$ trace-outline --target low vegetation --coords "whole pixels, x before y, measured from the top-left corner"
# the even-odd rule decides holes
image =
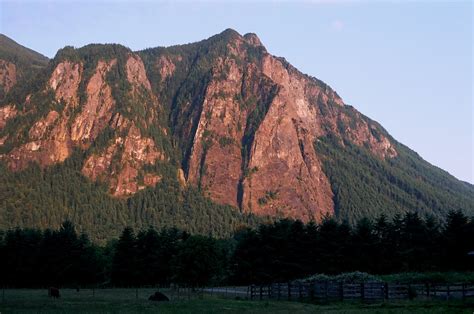
[[[447,213],[452,210],[462,210],[471,215],[474,209],[473,202],[474,192],[471,185],[457,181],[446,172],[429,164],[414,152],[398,142],[396,148],[399,156],[391,159],[383,159],[375,158],[367,148],[358,146],[347,140],[342,140],[333,136],[321,137],[315,144],[316,151],[323,156],[323,163],[324,171],[330,181],[334,197],[336,215],[340,221],[345,221],[354,226],[362,217],[375,217],[382,213],[386,214],[389,218],[396,214],[402,214],[407,211],[416,211],[421,215],[433,215],[438,219],[444,220]],[[389,133],[383,135],[390,138]],[[436,188],[439,184],[444,188]]]

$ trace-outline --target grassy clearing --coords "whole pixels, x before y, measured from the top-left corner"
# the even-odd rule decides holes
[[[5,290],[5,301],[0,304],[0,313],[7,313],[270,313],[274,314],[283,313],[427,313],[474,313],[474,303],[448,302],[442,301],[385,303],[369,304],[347,303],[335,303],[323,305],[296,302],[274,301],[254,301],[223,299],[213,296],[205,295],[202,299],[192,295],[190,300],[185,299],[162,303],[155,303],[147,300],[148,296],[152,294],[153,289],[138,289],[138,300],[135,289],[111,289],[97,290],[94,297],[91,290],[81,290],[80,292],[70,289],[61,289],[62,299],[54,300],[47,298],[47,290],[19,289]]]

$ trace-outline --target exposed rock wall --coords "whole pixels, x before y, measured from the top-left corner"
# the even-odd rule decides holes
[[[126,66],[127,80],[131,83],[133,87],[137,87],[142,86],[149,91],[151,91],[150,83],[146,74],[145,68],[143,63],[140,57],[136,55],[130,55],[126,62]]]
[[[215,201],[240,207],[246,211],[264,215],[291,217],[309,221],[334,212],[333,194],[329,180],[323,170],[321,161],[314,149],[314,142],[320,137],[330,134],[347,139],[360,146],[366,146],[380,158],[396,156],[396,152],[388,139],[370,129],[376,127],[365,121],[358,112],[346,106],[338,95],[324,84],[299,72],[283,60],[265,52],[259,62],[247,65],[234,61],[248,58],[245,43],[257,47],[262,45],[256,34],[249,34],[243,37],[237,37],[227,45],[229,57],[217,60],[213,68],[213,76],[206,89],[198,123],[193,139],[192,151],[188,161],[188,182],[199,186]],[[265,92],[260,85],[249,85],[246,81],[250,77],[267,80],[279,88],[277,94],[272,98],[267,112],[251,137],[250,150],[247,155],[243,143],[250,138],[244,136],[248,117],[256,107],[244,108],[235,95],[250,94],[257,96]],[[252,68],[252,76],[248,72]]]
[[[175,64],[174,63],[169,57],[165,56],[161,56],[159,57],[156,63],[156,67],[160,70],[159,71],[161,78],[161,82],[165,81],[168,77],[172,76],[176,68]],[[177,57],[178,61],[182,58],[179,56]]]
[[[111,88],[106,82],[105,77],[110,68],[116,64],[116,58],[108,62],[99,61],[95,72],[88,83],[86,89],[87,97],[87,101],[82,109],[81,113],[75,118],[71,128],[71,140],[84,147],[88,146],[108,124],[112,117],[113,111],[112,111],[115,101],[112,96]]]
[[[0,108],[0,130],[3,129],[8,121],[16,116],[18,112],[14,105],[7,105],[5,106]]]
[[[142,174],[142,182],[139,182],[139,175],[144,165],[148,164],[152,165],[159,161],[165,160],[165,156],[155,148],[155,145],[152,139],[142,137],[139,130],[133,125],[129,129],[128,134],[123,137],[117,137],[104,151],[99,154],[93,154],[87,159],[82,169],[82,173],[93,180],[98,180],[109,183],[111,194],[115,196],[127,196],[133,194],[147,186],[153,186],[161,179],[159,175],[151,173]]]
[[[81,81],[82,71],[82,64],[78,63],[74,63],[67,61],[65,61],[58,64],[52,74],[49,81],[49,85],[55,92],[56,100],[65,102],[69,105],[76,106],[78,105],[78,91],[79,85]]]
[[[246,111],[242,112],[240,105],[234,96],[240,93],[243,74],[233,59],[222,59],[217,62],[212,80],[207,87],[198,126],[194,138],[192,151],[189,162],[188,181],[192,184],[201,186],[215,201],[232,205],[238,207],[238,187],[241,174],[242,161],[241,144],[246,121]],[[223,74],[225,68],[227,72]]]
[[[332,193],[329,182],[322,170],[320,162],[313,148],[313,143],[316,137],[322,135],[321,124],[314,107],[309,104],[306,98],[305,91],[307,82],[301,76],[289,73],[280,61],[272,56],[266,55],[263,60],[261,71],[280,87],[278,93],[272,102],[268,112],[257,131],[252,146],[248,168],[256,170],[244,180],[244,186],[243,209],[258,213],[275,216],[289,216],[307,221],[313,219],[320,219],[322,215],[333,211]]]

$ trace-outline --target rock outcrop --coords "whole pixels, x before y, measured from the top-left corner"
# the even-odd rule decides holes
[[[198,126],[194,136],[192,151],[189,161],[188,182],[195,185],[199,185],[217,202],[238,206],[238,190],[242,164],[241,144],[246,121],[246,112],[241,110],[240,105],[235,97],[241,90],[243,72],[237,66],[234,59],[219,59],[213,71],[213,77],[206,90]],[[224,68],[227,68],[227,73],[223,75]]]
[[[108,182],[111,194],[115,196],[126,196],[131,195],[148,186],[154,186],[161,178],[158,174],[146,173],[142,170],[144,165],[153,165],[159,161],[164,161],[165,157],[161,152],[157,150],[152,139],[142,137],[139,130],[132,124],[129,128],[127,136],[121,137],[117,137],[104,151],[99,154],[93,154],[87,159],[82,169],[82,173],[93,180],[98,180]]]
[[[69,105],[74,106],[78,106],[78,91],[79,85],[81,81],[82,71],[82,64],[66,61],[58,64],[53,72],[49,81],[49,85],[55,92],[55,97],[57,101],[63,101]]]
[[[126,64],[126,68],[127,78],[134,88],[137,88],[141,86],[145,88],[149,91],[151,91],[151,87],[150,83],[146,74],[145,68],[143,63],[139,56],[135,55],[130,55],[127,60]],[[132,91],[136,93],[136,90]]]
[[[113,112],[112,110],[116,100],[112,96],[112,92],[111,87],[107,84],[105,79],[106,75],[112,66],[116,65],[116,59],[112,60],[107,62],[101,60],[99,61],[94,74],[89,81],[86,88],[87,100],[80,113],[75,119],[71,128],[71,137],[72,141],[84,147],[88,147],[91,143],[108,124],[112,117]]]
[[[16,116],[18,112],[14,105],[10,105],[12,104],[1,107],[0,108],[0,130],[3,129],[8,121]]]
[[[156,66],[159,70],[160,76],[160,81],[162,82],[164,81],[171,76],[172,76],[176,68],[176,67],[173,61],[167,56],[162,56],[156,61]],[[181,57],[177,55],[177,60],[180,61]]]

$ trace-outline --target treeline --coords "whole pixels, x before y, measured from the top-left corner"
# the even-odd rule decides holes
[[[131,286],[179,284],[196,286],[226,284],[240,284],[282,282],[305,277],[318,273],[334,274],[357,270],[377,274],[413,271],[474,271],[474,256],[468,256],[469,252],[474,251],[474,218],[469,218],[460,211],[453,211],[448,214],[446,223],[441,225],[433,218],[422,219],[417,213],[407,213],[389,220],[383,215],[375,220],[361,219],[353,229],[346,223],[340,223],[329,216],[318,225],[313,223],[305,224],[299,221],[283,220],[271,224],[261,225],[256,229],[242,229],[231,238],[222,240],[200,235],[194,235],[175,229],[163,229],[159,231],[152,228],[135,233],[132,228],[125,228],[119,238],[102,246],[94,245],[85,234],[77,234],[71,222],[65,221],[59,230],[14,229],[0,234],[0,285],[21,287],[46,286]]]
[[[176,179],[176,169],[171,164],[157,163],[154,169],[162,175],[162,180],[153,188],[146,189],[127,199],[119,199],[108,196],[108,187],[101,183],[91,181],[84,177],[81,172],[86,156],[84,152],[77,150],[64,163],[41,169],[36,163],[22,171],[10,172],[4,163],[0,163],[0,229],[6,230],[18,226],[44,230],[49,227],[59,227],[66,218],[73,221],[78,231],[86,233],[94,243],[105,243],[112,238],[117,238],[127,225],[138,231],[152,225],[159,230],[168,226],[172,226],[193,234],[211,235],[217,238],[227,238],[242,226],[256,227],[262,222],[269,219],[241,212],[230,206],[217,204],[207,197],[197,188],[190,186],[182,188]]]
[[[339,223],[332,219],[326,219],[319,225],[311,224],[305,225],[298,221],[283,221],[267,226],[263,225],[256,231],[247,231],[241,235],[233,256],[232,280],[237,283],[257,283],[282,282],[318,273],[331,274],[355,271],[361,271],[376,274],[384,274],[413,271],[424,272],[429,271],[474,270],[474,257],[467,256],[469,252],[474,250],[474,218],[469,219],[460,211],[453,211],[448,214],[446,223],[442,225],[433,217],[423,219],[416,213],[407,213],[403,216],[397,215],[390,221],[382,214],[375,222],[363,217],[352,229],[348,223]]]

